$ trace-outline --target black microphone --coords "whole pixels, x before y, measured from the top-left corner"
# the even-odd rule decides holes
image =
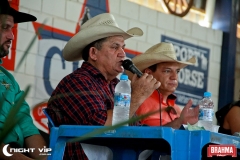
[[[138,77],[141,77],[143,74],[132,62],[131,60],[127,59],[123,61],[122,64],[122,65],[124,68],[125,69],[133,73],[133,74],[137,74]]]

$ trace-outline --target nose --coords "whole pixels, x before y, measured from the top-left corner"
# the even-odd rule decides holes
[[[14,35],[12,30],[9,30],[7,34],[7,39],[12,40],[14,40]]]
[[[126,54],[123,48],[120,48],[119,52],[119,56],[124,57],[126,57]]]
[[[176,71],[177,72],[172,72],[171,78],[175,80],[179,79],[178,78],[178,72]]]

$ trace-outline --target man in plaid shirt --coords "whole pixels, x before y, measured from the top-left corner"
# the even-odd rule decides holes
[[[143,33],[141,29],[136,27],[131,29],[126,32],[119,28],[113,16],[107,12],[96,16],[90,19],[81,26],[81,30],[74,36],[69,41],[63,49],[63,56],[66,61],[73,61],[84,60],[82,66],[62,79],[54,91],[48,103],[48,112],[56,126],[64,124],[79,125],[111,125],[114,103],[114,89],[119,80],[115,77],[124,71],[122,64],[126,57],[124,50],[125,46],[124,40],[134,36],[141,36]],[[161,83],[146,73],[138,79],[136,75],[134,75],[131,82],[132,94],[131,92],[130,118],[134,115],[136,111],[143,101],[151,95],[153,91],[159,87]],[[64,159],[87,159],[87,158],[79,142],[67,144],[65,150]]]

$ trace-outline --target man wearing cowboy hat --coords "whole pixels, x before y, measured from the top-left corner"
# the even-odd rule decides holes
[[[181,110],[175,103],[176,97],[173,93],[176,89],[178,85],[178,74],[180,70],[188,65],[193,65],[196,61],[194,57],[185,62],[177,60],[175,51],[173,45],[170,43],[162,42],[155,45],[150,48],[143,54],[141,54],[133,58],[132,61],[138,69],[144,73],[148,73],[161,82],[161,86],[155,91],[154,91],[150,97],[146,99],[138,109],[136,113],[137,115],[141,115],[161,109],[163,111],[149,116],[141,121],[143,125],[144,124],[151,126],[158,126],[162,125],[171,127],[177,129],[183,124],[187,124],[187,122],[191,124],[195,124],[198,120],[199,107],[191,108],[192,104],[192,100],[189,100],[185,107]],[[133,76],[133,74],[126,70],[130,80]]]
[[[88,125],[111,125],[114,102],[114,89],[119,80],[115,77],[119,74],[123,72],[122,62],[127,57],[124,51],[125,45],[125,39],[135,36],[141,36],[143,33],[141,29],[137,28],[133,28],[127,31],[126,32],[119,28],[113,16],[107,12],[96,16],[90,19],[83,24],[79,32],[69,40],[63,50],[63,56],[66,61],[78,61],[82,59],[84,60],[82,66],[72,73],[63,78],[54,90],[48,103],[48,112],[56,126],[63,124]],[[133,76],[131,85],[132,89],[130,111],[130,117],[134,115],[136,110],[145,99],[156,89],[161,85],[151,76],[145,74],[140,78]],[[67,144],[65,151],[64,159],[87,159],[79,143]]]
[[[7,159],[11,160],[22,159],[28,160],[30,159],[39,157],[40,152],[39,152],[38,148],[42,148],[46,145],[42,137],[39,133],[38,129],[34,126],[33,121],[30,115],[30,109],[28,104],[24,101],[21,106],[19,111],[13,119],[13,121],[20,119],[11,131],[7,135],[1,144],[0,151],[0,159]],[[15,9],[11,8],[7,0],[1,0],[0,3],[0,65],[2,62],[2,58],[8,55],[12,40],[14,40],[14,36],[12,31],[14,23],[18,23],[31,21],[35,21],[36,17],[32,16],[32,15],[16,11]],[[0,66],[0,91],[2,92],[0,95],[1,102],[0,119],[0,130],[3,130],[4,123],[9,114],[10,111],[19,98],[23,95],[23,91],[21,91],[18,84],[12,75],[7,70]],[[10,147],[15,148],[35,148],[34,152],[29,152],[28,157],[20,153],[13,153],[9,154]]]

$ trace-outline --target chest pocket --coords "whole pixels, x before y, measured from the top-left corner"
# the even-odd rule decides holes
[[[1,93],[0,97],[2,102],[2,109],[0,111],[0,128],[2,132],[3,127],[7,117],[8,116],[10,111],[13,107],[15,102],[15,93],[10,91],[6,91],[4,92],[0,92]],[[16,124],[13,129],[10,133],[9,132],[7,136],[4,140],[4,143],[7,144],[11,143],[12,142],[16,143],[20,146],[22,147],[23,145],[23,135],[20,126],[17,124]],[[16,116],[17,118],[16,114],[14,117],[11,117],[13,121],[16,120]],[[10,126],[8,125],[4,126],[6,127]]]

